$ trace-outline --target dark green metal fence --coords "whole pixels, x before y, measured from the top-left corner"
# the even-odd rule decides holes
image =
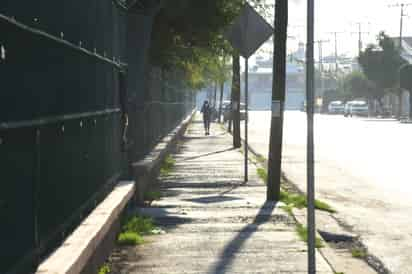
[[[62,241],[112,188],[118,179],[127,175],[129,162],[141,159],[155,144],[181,121],[194,107],[194,97],[187,92],[178,77],[167,77],[168,73],[149,67],[147,59],[153,13],[128,13],[118,2],[107,0],[26,1],[2,0],[0,6],[0,178],[0,273],[27,271],[27,266],[33,266],[48,252]]]

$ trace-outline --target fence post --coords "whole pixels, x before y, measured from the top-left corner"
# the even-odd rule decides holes
[[[41,140],[41,133],[40,129],[36,129],[35,134],[35,170],[33,184],[34,182],[33,189],[33,227],[34,245],[36,252],[35,261],[39,260],[38,249],[40,245],[39,229],[38,206],[38,191],[41,180],[40,178],[41,158],[40,144]]]

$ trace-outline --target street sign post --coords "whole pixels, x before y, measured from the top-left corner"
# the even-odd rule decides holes
[[[307,213],[308,235],[308,274],[316,274],[316,260],[315,256],[316,252],[315,247],[315,208],[314,203],[315,197],[314,174],[314,0],[307,0],[307,41],[306,64],[306,79],[307,101],[307,198],[308,202]]]
[[[231,43],[232,47],[239,51],[240,55],[245,58],[245,117],[245,123],[244,158],[244,181],[248,182],[248,107],[249,109],[248,102],[249,97],[248,90],[248,59],[263,43],[269,39],[273,32],[273,28],[257,13],[255,9],[248,4],[246,4],[238,18],[234,22],[225,33],[226,39]]]

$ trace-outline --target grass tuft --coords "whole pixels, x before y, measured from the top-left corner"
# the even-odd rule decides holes
[[[365,250],[361,248],[353,248],[351,251],[352,257],[361,259],[366,257],[367,255]]]
[[[117,243],[120,245],[137,245],[145,243],[142,237],[142,236],[137,233],[133,232],[123,232],[118,235]]]
[[[108,274],[112,271],[111,270],[110,266],[106,263],[104,264],[103,264],[100,268],[98,272],[98,274]]]
[[[174,166],[176,162],[171,155],[167,155],[163,162],[160,170],[160,174],[161,176],[165,176],[169,175],[171,171],[172,171]]]
[[[280,194],[280,201],[284,203],[289,206],[295,207],[300,209],[308,207],[307,206],[307,198],[305,195],[299,194],[292,194],[286,191],[281,191]],[[332,213],[336,213],[336,212],[331,206],[326,203],[316,199],[315,202],[315,207],[316,209]],[[266,169],[262,168],[257,168],[257,173],[260,179],[261,179],[266,183],[267,183],[268,175]]]
[[[268,177],[266,170],[263,168],[257,168],[257,173],[260,179],[261,178],[266,184],[267,182],[267,177],[268,179],[267,175]]]
[[[144,195],[144,199],[147,201],[151,201],[160,200],[161,196],[161,193],[158,191],[146,191]]]
[[[150,235],[152,231],[156,228],[153,223],[153,219],[151,218],[138,216],[134,216],[127,220],[124,224],[122,228],[123,233],[124,232],[132,232],[137,233],[143,235]]]
[[[262,164],[265,163],[266,160],[265,157],[264,157],[260,155],[256,156],[257,163],[258,162]]]
[[[300,224],[298,224],[296,230],[297,233],[299,237],[302,241],[307,242],[308,240],[308,234],[307,227],[304,226]],[[316,237],[315,243],[315,247],[317,248],[321,248],[325,246],[324,245],[322,241],[319,237]]]
[[[299,194],[289,194],[291,193],[285,191],[281,191],[280,196],[280,201],[281,201],[288,205],[292,205],[300,209],[307,207],[307,198],[305,195]],[[324,202],[320,201],[316,199],[315,202],[315,207],[316,209],[332,213],[336,213],[336,212],[331,206]]]
[[[156,229],[151,218],[144,217],[138,216],[133,216],[125,221],[122,227],[122,230],[117,239],[118,244],[123,245],[138,245],[144,243],[143,235],[149,235],[153,234]]]

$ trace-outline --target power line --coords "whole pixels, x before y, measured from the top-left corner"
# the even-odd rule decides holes
[[[320,82],[321,86],[320,87],[320,93],[323,94],[324,90],[323,72],[323,45],[324,43],[328,43],[331,41],[329,40],[317,40],[313,42],[318,44],[319,56],[319,66]]]
[[[338,32],[334,31],[336,32],[330,32],[328,33],[334,35],[335,51],[335,71],[337,76],[338,72],[338,68],[339,70],[338,65],[338,40],[337,38],[338,34],[342,34],[346,32]]]
[[[363,48],[362,38],[362,34],[371,34],[368,32],[363,32],[362,30],[362,26],[363,24],[367,24],[369,25],[370,23],[357,22],[354,24],[358,25],[358,30],[357,32],[353,32],[350,34],[354,34],[358,35],[358,54],[360,55]]]

